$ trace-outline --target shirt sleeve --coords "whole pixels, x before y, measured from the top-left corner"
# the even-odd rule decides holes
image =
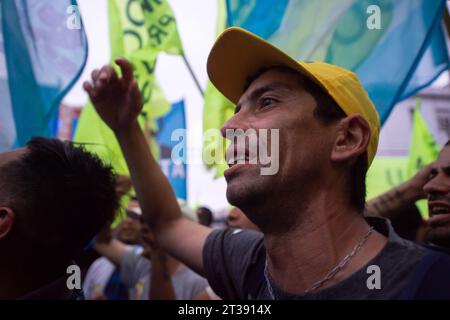
[[[208,237],[205,244],[203,252],[204,273],[215,293],[225,300],[238,299],[240,300],[253,299],[257,297],[259,291],[264,287],[264,275],[265,251],[263,244],[263,236],[260,232],[227,228],[222,230],[214,230]]]

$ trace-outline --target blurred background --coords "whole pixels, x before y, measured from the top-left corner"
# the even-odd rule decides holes
[[[191,0],[79,0],[2,1],[0,39],[0,93],[2,104],[0,111],[0,152],[23,145],[33,135],[53,136],[86,144],[91,150],[112,163],[121,174],[127,175],[127,169],[112,135],[98,120],[82,88],[82,83],[88,79],[92,71],[110,62],[119,55],[131,60],[139,76],[139,84],[148,102],[140,120],[142,126],[152,137],[151,145],[179,198],[186,200],[191,207],[204,206],[211,208],[217,219],[223,218],[228,209],[225,193],[226,184],[221,174],[223,166],[208,168],[202,163],[202,151],[209,151],[220,145],[220,141],[205,145],[202,136],[204,130],[218,127],[233,111],[233,106],[208,83],[206,64],[208,54],[219,32],[228,26],[241,26],[259,35],[298,59],[327,61],[349,68],[358,74],[378,109],[383,124],[377,157],[368,174],[368,199],[404,181],[436,156],[439,149],[450,137],[449,34],[450,30],[449,3],[444,0],[317,0]],[[169,139],[176,128],[187,128],[185,160],[189,163],[181,167],[171,162],[170,154],[175,143]]]

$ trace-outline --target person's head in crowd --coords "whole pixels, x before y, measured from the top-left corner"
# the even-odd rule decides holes
[[[373,104],[355,74],[341,68],[320,62],[300,63],[270,49],[264,48],[271,57],[249,52],[236,53],[232,67],[226,53],[230,46],[241,46],[243,51],[251,47],[248,43],[254,44],[253,50],[262,50],[263,45],[241,32],[239,40],[236,31],[231,31],[216,43],[209,56],[208,69],[211,81],[236,105],[235,114],[222,126],[222,135],[227,138],[227,130],[242,130],[277,129],[279,136],[274,152],[279,151],[279,170],[274,174],[261,175],[261,169],[268,165],[254,164],[236,165],[236,159],[224,173],[227,183],[227,197],[230,203],[242,209],[263,232],[283,233],[310,217],[298,215],[314,206],[344,207],[347,212],[364,212],[366,190],[365,179],[367,170],[376,152],[380,125],[378,115]],[[240,148],[233,139],[228,151]],[[269,132],[267,145],[272,146],[271,136]],[[246,159],[251,157],[245,145]],[[249,57],[256,60],[250,62]]]
[[[198,209],[197,207],[196,213],[198,218],[198,222],[203,225],[206,226],[211,226],[211,225],[213,221],[213,214],[211,210],[209,208],[205,207],[199,207]]]
[[[427,240],[431,243],[445,247],[450,247],[450,141],[448,141],[440,153],[437,160],[434,163],[431,170],[428,182],[424,185],[423,189],[426,193],[428,197],[429,218],[427,222],[430,228],[427,234]]]
[[[7,288],[9,280],[15,284],[7,290],[10,297],[19,296],[40,287],[53,280],[64,276],[69,265],[73,264],[73,260],[105,225],[112,222],[118,203],[115,191],[115,178],[111,168],[105,165],[95,156],[87,152],[81,147],[68,142],[63,142],[55,139],[33,138],[26,147],[12,152],[0,154],[0,252],[2,256],[0,267],[1,288]]]
[[[251,221],[248,218],[239,208],[235,207],[234,207],[229,210],[227,217],[227,226],[229,227],[241,229],[248,229],[259,230],[259,228]]]
[[[135,245],[140,244],[141,225],[141,215],[133,210],[127,209],[126,211],[126,215],[122,221],[118,225],[115,230],[116,238],[122,242],[129,245]]]

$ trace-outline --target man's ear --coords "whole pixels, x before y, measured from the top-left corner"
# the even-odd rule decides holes
[[[13,210],[7,207],[0,207],[0,240],[1,240],[7,236],[11,230],[15,219],[15,214]]]
[[[341,120],[331,155],[331,160],[336,162],[345,161],[354,158],[356,159],[358,156],[366,152],[370,138],[370,129],[366,120],[359,115],[352,115]]]

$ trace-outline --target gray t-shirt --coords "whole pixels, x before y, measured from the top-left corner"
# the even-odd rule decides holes
[[[120,271],[122,283],[130,288],[129,297],[130,300],[148,300],[150,287],[150,283],[151,261],[141,255],[140,251],[132,248],[128,250],[126,250],[122,259],[121,267]],[[207,280],[183,265],[172,277],[172,282],[176,297],[179,300],[190,300],[209,286]]]
[[[277,299],[369,299],[400,299],[411,278],[412,272],[430,250],[399,237],[394,231],[388,220],[377,218],[367,218],[368,223],[388,238],[388,242],[381,252],[364,267],[336,285],[306,295],[289,294],[279,289],[270,278],[264,275],[266,255],[262,234],[254,231],[234,229],[215,230],[209,236],[205,245],[203,254],[205,274],[213,290],[224,299],[272,299],[269,289],[268,282],[271,284],[273,296]],[[379,266],[381,289],[373,288],[369,289],[367,284],[368,278],[376,272],[367,268],[372,265]],[[450,291],[450,282],[448,286],[443,286]],[[447,255],[442,258],[447,259]]]

